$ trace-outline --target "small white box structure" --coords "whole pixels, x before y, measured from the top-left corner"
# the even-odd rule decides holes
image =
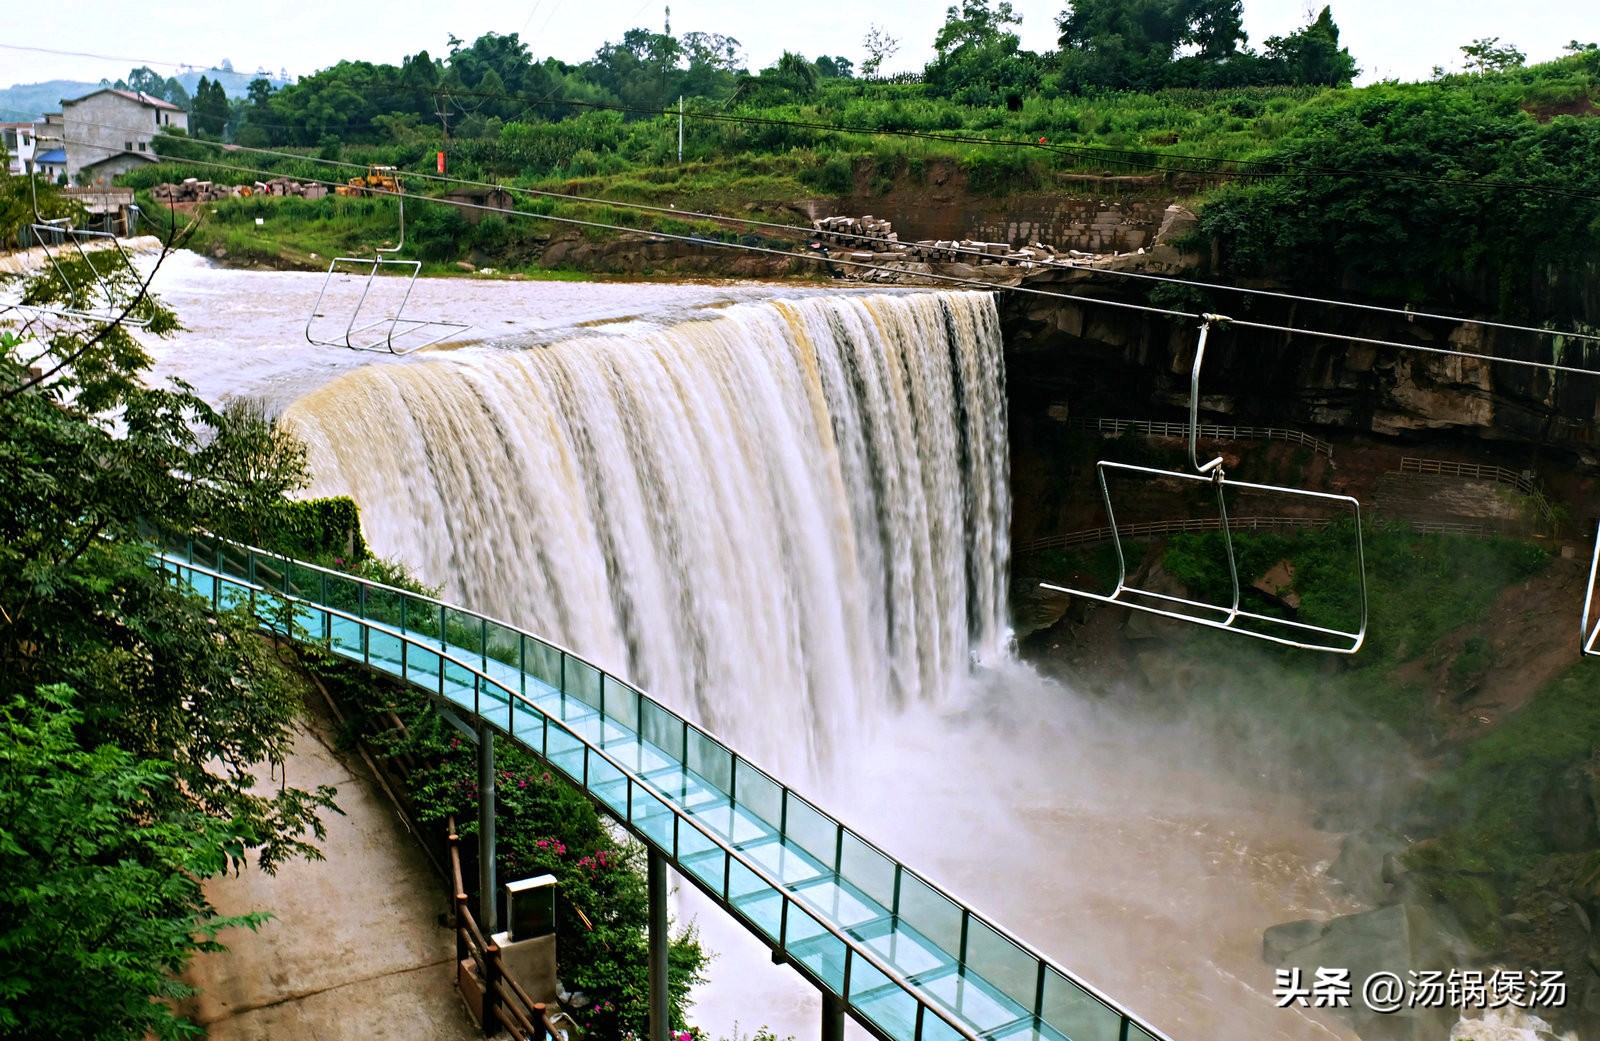
[[[506,932],[496,934],[492,939],[501,949],[505,967],[535,1002],[554,1003],[556,999],[556,925],[555,910],[556,878],[549,874],[507,883],[504,887],[506,896],[505,909]]]

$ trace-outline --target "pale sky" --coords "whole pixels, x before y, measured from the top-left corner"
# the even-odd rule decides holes
[[[170,75],[179,63],[204,67],[228,58],[239,71],[286,69],[301,76],[346,58],[393,63],[421,49],[442,57],[451,32],[469,42],[484,32],[520,33],[537,58],[549,55],[577,63],[632,26],[661,27],[664,7],[658,0],[519,0],[413,3],[236,4],[170,0],[154,7],[120,0],[57,0],[53,4],[4,0],[5,43],[115,55],[112,61],[0,49],[0,86],[54,79],[115,79],[140,63]],[[1460,68],[1460,46],[1481,37],[1496,37],[1523,50],[1532,62],[1558,57],[1568,40],[1600,40],[1600,21],[1591,2],[1551,0],[1528,6],[1500,0],[1332,0],[1333,17],[1363,73],[1358,84],[1386,78],[1427,79],[1434,65]],[[769,65],[787,48],[810,56],[838,54],[860,63],[865,32],[875,22],[903,44],[885,70],[918,69],[932,56],[932,42],[949,0],[820,0],[781,6],[759,0],[674,0],[672,30],[721,32],[741,40],[751,69]],[[1322,4],[1311,0],[1244,0],[1246,27],[1252,47],[1304,25]],[[1056,34],[1054,19],[1066,6],[1065,0],[1011,0],[1022,17],[1023,46],[1037,51],[1052,48]]]

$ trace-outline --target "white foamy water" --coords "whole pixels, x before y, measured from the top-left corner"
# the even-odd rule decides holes
[[[1342,913],[1319,876],[1339,837],[1312,830],[1296,800],[1227,779],[1219,763],[1242,750],[1203,746],[1181,724],[1151,725],[1033,675],[1001,655],[1008,518],[1003,380],[993,305],[984,294],[800,292],[781,286],[419,282],[413,312],[474,323],[460,342],[402,359],[306,345],[302,332],[322,275],[227,272],[183,256],[163,269],[160,288],[190,330],[155,351],[162,374],[181,374],[215,402],[242,395],[264,400],[312,444],[318,491],[354,494],[370,541],[467,604],[545,633],[611,666],[767,763],[855,827],[1178,1039],[1349,1039],[1342,1021],[1272,1007],[1272,970],[1259,960],[1261,930],[1282,920]],[[720,955],[693,1018],[720,1037],[770,1024],[782,1034],[812,1036],[820,1014],[815,992],[685,884],[678,904]],[[1456,1036],[1532,1041],[1534,1024],[1497,1018]],[[974,651],[987,667],[969,675]]]

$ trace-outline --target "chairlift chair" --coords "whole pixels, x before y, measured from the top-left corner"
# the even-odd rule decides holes
[[[40,246],[60,282],[68,288],[71,305],[51,307],[17,304],[15,309],[82,320],[108,323],[119,321],[128,326],[142,328],[149,326],[149,320],[125,314],[126,304],[118,301],[113,282],[119,270],[135,279],[139,277],[131,259],[114,232],[74,228],[70,217],[45,219],[38,209],[37,189],[30,160],[27,164],[34,221],[27,226],[29,238]],[[80,282],[70,279],[57,257],[70,244],[92,277],[95,287],[93,294],[87,292],[87,279],[82,282],[86,292],[80,293]],[[90,253],[96,253],[110,261],[104,269],[95,265]],[[110,248],[91,250],[84,248],[96,242],[109,244]]]
[[[405,318],[404,314],[410,295],[420,273],[421,261],[396,258],[404,244],[404,195],[396,193],[399,206],[400,236],[394,247],[375,247],[373,257],[336,257],[330,263],[326,277],[305,327],[307,342],[316,345],[403,355],[431,346],[468,329],[471,325],[435,319]],[[356,303],[341,333],[320,337],[312,331],[317,319],[327,317],[322,308],[324,300],[340,264],[366,266],[365,279]],[[360,324],[371,290],[380,270],[386,267],[409,269],[404,291],[393,314]],[[368,337],[374,330],[381,330],[377,335]]]
[[[1351,496],[1227,479],[1221,455],[1203,464],[1198,460],[1199,406],[1199,380],[1210,327],[1228,319],[1215,315],[1204,315],[1191,373],[1189,432],[1189,458],[1193,473],[1100,460],[1096,470],[1120,568],[1116,586],[1109,595],[1041,582],[1042,588],[1301,649],[1348,655],[1356,653],[1364,642],[1368,618],[1367,593],[1359,502]],[[1237,558],[1228,518],[1225,491],[1230,489],[1281,494],[1348,507],[1353,518],[1359,597],[1359,624],[1352,630],[1336,629],[1244,610]],[[1231,585],[1231,603],[1222,605],[1131,586],[1107,477],[1112,471],[1209,484],[1214,488],[1225,557]]]

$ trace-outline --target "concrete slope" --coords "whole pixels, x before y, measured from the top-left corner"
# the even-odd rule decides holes
[[[224,915],[265,910],[277,916],[255,933],[235,929],[219,937],[229,951],[198,956],[184,978],[202,991],[184,1009],[207,1029],[212,1041],[462,1041],[479,1037],[453,987],[454,938],[437,917],[446,907],[442,886],[359,758],[334,752],[329,721],[315,716],[298,725],[293,755],[287,764],[288,782],[308,790],[319,784],[334,784],[344,816],[330,816],[323,862],[291,862],[272,877],[253,867],[207,885],[208,896]]]

